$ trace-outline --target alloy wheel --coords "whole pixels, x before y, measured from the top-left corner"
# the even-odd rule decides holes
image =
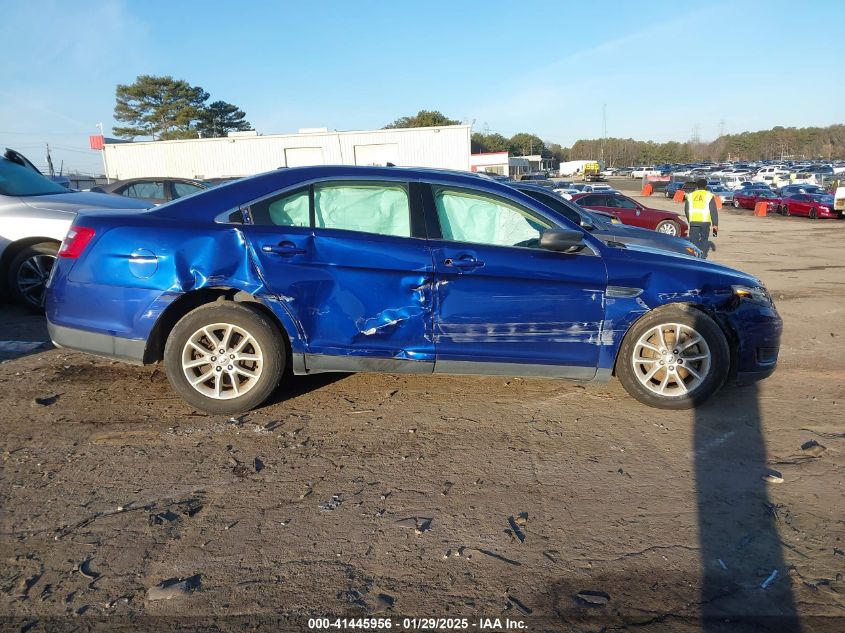
[[[43,307],[47,282],[56,258],[50,255],[42,254],[35,254],[22,262],[18,269],[16,279],[17,289],[24,300],[36,307]]]
[[[183,348],[181,358],[183,372],[190,385],[202,395],[219,400],[225,400],[240,397],[249,391],[259,382],[264,364],[262,351],[255,337],[245,329],[228,323],[215,323],[200,328],[191,335]]]
[[[674,397],[685,396],[699,387],[709,374],[711,366],[711,352],[703,336],[690,326],[677,323],[664,323],[648,329],[635,343],[631,359],[636,377],[643,386],[651,392],[662,397]]]

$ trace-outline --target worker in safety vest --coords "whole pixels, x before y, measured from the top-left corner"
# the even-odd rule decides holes
[[[686,218],[689,224],[689,240],[701,249],[706,258],[710,245],[710,230],[712,225],[714,238],[718,233],[718,211],[715,195],[706,190],[706,181],[702,179],[697,181],[695,190],[687,194],[684,207]]]

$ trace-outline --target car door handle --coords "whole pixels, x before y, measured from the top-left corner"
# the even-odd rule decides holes
[[[484,262],[468,257],[466,258],[457,258],[459,259],[448,258],[444,260],[444,265],[460,269],[472,269],[484,266]]]
[[[306,249],[297,247],[293,242],[288,241],[284,241],[276,245],[266,245],[262,246],[262,252],[269,253],[285,256],[289,256],[307,253]]]

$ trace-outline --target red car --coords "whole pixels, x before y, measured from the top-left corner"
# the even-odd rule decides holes
[[[783,198],[781,202],[780,209],[782,214],[787,216],[792,215],[808,217],[812,219],[823,218],[833,218],[840,217],[840,213],[834,211],[834,203],[833,196],[829,194],[813,194],[799,193]]]
[[[632,199],[617,192],[593,192],[573,195],[571,199],[582,207],[592,210],[605,212],[616,216],[624,224],[655,230],[666,234],[684,237],[688,234],[688,225],[683,217],[673,212],[649,208]]]
[[[774,210],[780,208],[781,198],[775,193],[769,190],[763,189],[742,189],[734,192],[733,206],[738,209],[741,208],[754,209],[757,202],[762,201],[768,202],[770,207]]]

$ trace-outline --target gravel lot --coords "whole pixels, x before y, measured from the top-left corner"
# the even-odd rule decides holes
[[[0,354],[2,547],[0,621],[8,630],[195,630],[304,630],[309,616],[392,617],[396,629],[402,617],[470,617],[470,629],[480,616],[523,621],[531,631],[643,630],[648,631],[799,631],[830,631],[845,631],[845,505],[843,499],[845,308],[845,222],[776,217],[753,218],[750,211],[724,210],[713,259],[759,275],[771,290],[786,324],[779,370],[757,386],[727,389],[698,411],[676,412],[652,410],[627,397],[619,383],[583,387],[559,381],[497,378],[360,375],[296,378],[281,389],[270,406],[234,420],[191,410],[172,393],[160,367],[138,368],[49,347],[6,351]],[[45,342],[43,320],[3,305],[4,340]],[[676,209],[680,206],[657,196],[650,205]],[[170,579],[189,579],[181,585],[160,587]]]

